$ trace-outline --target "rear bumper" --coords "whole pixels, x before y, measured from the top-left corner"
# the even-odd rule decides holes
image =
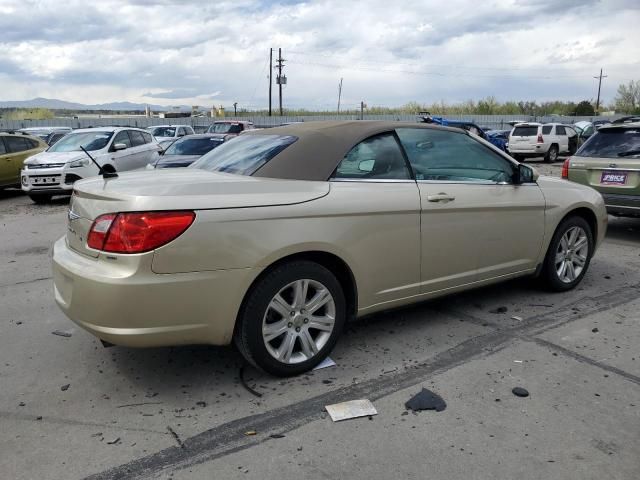
[[[609,194],[603,193],[602,196],[603,196],[608,213],[620,215],[640,216],[640,195],[631,195]]]
[[[153,253],[139,255],[135,262],[128,261],[119,266],[117,260],[95,259],[81,255],[68,247],[64,237],[54,244],[53,258],[54,293],[57,304],[72,321],[102,340],[118,345],[138,347],[168,346],[190,344],[202,344],[225,345],[231,342],[237,314],[245,292],[257,274],[256,269],[242,269],[172,274],[154,274],[150,267]]]

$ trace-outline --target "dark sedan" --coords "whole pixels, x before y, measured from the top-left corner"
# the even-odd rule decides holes
[[[224,142],[224,136],[213,134],[201,134],[197,135],[190,135],[179,139],[170,145],[156,163],[148,166],[148,168],[176,168],[187,167],[203,155],[220,145]]]

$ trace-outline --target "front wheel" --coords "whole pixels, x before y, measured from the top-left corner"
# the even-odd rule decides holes
[[[52,195],[48,194],[30,194],[29,197],[34,203],[39,204],[45,204],[50,202],[52,198]]]
[[[593,234],[587,221],[581,217],[573,216],[564,220],[557,229],[552,239],[544,262],[542,276],[547,287],[554,291],[564,291],[572,289],[581,282],[589,266],[594,247],[593,240]]]
[[[279,376],[295,375],[310,370],[323,360],[333,348],[344,325],[346,314],[345,299],[340,283],[330,271],[321,265],[307,261],[296,261],[279,266],[260,279],[248,293],[238,320],[238,324],[234,339],[236,346],[247,361],[269,373]]]

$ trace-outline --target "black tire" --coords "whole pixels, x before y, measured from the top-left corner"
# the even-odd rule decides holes
[[[237,320],[236,330],[234,334],[234,342],[242,355],[251,364],[271,374],[284,377],[299,374],[310,370],[318,364],[328,355],[335,345],[340,334],[343,330],[346,317],[346,304],[343,290],[339,282],[331,271],[316,263],[302,260],[283,264],[275,268],[260,279],[256,283],[247,294]],[[289,284],[305,278],[319,283],[327,289],[333,298],[335,309],[335,320],[333,328],[325,344],[309,359],[296,363],[286,363],[275,358],[268,350],[262,335],[263,321],[270,303],[274,296]],[[294,342],[294,347],[301,344]]]
[[[557,145],[553,144],[554,145],[551,145],[544,158],[545,162],[555,162],[558,160],[559,150]]]
[[[46,204],[51,202],[52,196],[53,195],[47,194],[29,194],[29,198],[35,203],[38,204]]]
[[[543,265],[542,273],[540,278],[547,289],[558,292],[565,291],[575,288],[582,280],[588,269],[594,248],[593,233],[589,224],[585,219],[579,216],[572,216],[567,218],[557,227],[548,249]],[[576,276],[574,280],[570,282],[566,282],[561,279],[556,268],[556,255],[559,251],[560,243],[564,234],[574,227],[579,227],[586,233],[588,248],[588,252],[584,265],[580,274]]]
[[[524,157],[521,155],[515,154],[510,155],[517,161],[521,163],[524,161]]]

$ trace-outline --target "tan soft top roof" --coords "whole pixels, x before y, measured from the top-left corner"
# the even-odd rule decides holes
[[[247,131],[244,135],[272,135],[295,136],[298,140],[286,148],[252,175],[252,176],[287,179],[324,181],[329,178],[339,163],[353,146],[370,136],[391,131],[398,128],[415,128],[432,129],[452,131],[465,134],[463,130],[449,127],[409,122],[379,121],[315,121],[292,124],[268,129]]]

